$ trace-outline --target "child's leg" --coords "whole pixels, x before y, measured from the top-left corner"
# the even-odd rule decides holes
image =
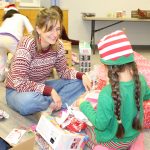
[[[5,77],[5,70],[7,59],[7,52],[4,48],[0,48],[0,82],[3,81],[4,81]]]
[[[94,149],[96,150],[97,147],[97,150],[100,148],[100,150],[103,148],[104,149],[113,150],[117,150],[128,149],[130,146],[131,145],[137,140],[135,139],[133,140],[125,143],[123,142],[114,142],[112,141],[104,143],[97,143],[96,138],[95,132],[94,131],[94,127],[90,127],[89,125],[85,131],[86,133],[89,137],[89,141],[86,143],[87,145],[91,150]],[[140,149],[138,150],[142,150],[144,149]]]
[[[94,131],[94,127],[93,126],[91,127],[92,126],[87,126],[87,128],[85,130],[86,133],[89,137],[89,139],[87,143],[86,142],[87,145],[91,150],[98,144],[96,140],[96,136]]]
[[[1,78],[0,80],[5,79],[5,70],[7,62],[7,52],[12,52],[10,53],[14,54],[16,50],[16,48],[18,41],[12,37],[5,35],[0,35],[0,78]]]

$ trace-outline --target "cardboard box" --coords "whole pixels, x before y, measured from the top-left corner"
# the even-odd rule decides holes
[[[64,129],[60,128],[60,127],[55,120],[55,118],[51,116],[46,116],[42,115],[40,119],[36,128],[37,131],[45,140],[54,150],[80,150],[84,141],[84,140],[88,137],[83,134],[76,133],[72,133]]]
[[[84,42],[80,42],[79,45],[79,51],[80,55],[91,55],[91,48],[90,43]]]
[[[20,139],[22,140],[18,142],[20,143],[15,144],[17,145],[11,144],[7,141],[5,139],[1,138],[1,143],[0,141],[1,144],[4,143],[8,146],[8,145],[12,147],[13,148],[8,149],[11,150],[33,150],[34,148],[35,138],[35,134],[34,133],[30,131],[30,134],[29,132],[25,133],[25,135]],[[0,145],[0,150],[1,150],[1,146],[3,145]]]
[[[9,150],[33,150],[34,149],[35,137],[36,136],[32,136],[30,137],[24,141],[14,146],[12,146],[14,147]]]
[[[72,46],[70,41],[62,40],[64,46],[66,59],[67,59],[67,64],[70,68],[72,65]]]
[[[135,18],[144,19],[150,19],[150,10],[140,10],[142,11],[144,16],[143,17],[138,14],[138,10],[132,10],[131,13],[131,18]]]

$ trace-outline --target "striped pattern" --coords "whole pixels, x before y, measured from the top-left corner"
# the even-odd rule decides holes
[[[101,58],[105,60],[115,60],[122,56],[128,56],[133,53],[133,51],[131,45],[126,36],[124,32],[120,30],[118,30],[110,34],[105,36],[99,41],[98,46],[99,53]]]
[[[87,145],[90,149],[94,149],[95,146],[99,144],[110,149],[111,150],[125,150],[129,148],[135,141],[136,139],[133,140],[125,143],[123,142],[115,142],[111,141],[103,143],[97,143],[96,138],[95,132],[94,131],[94,127],[92,127],[88,126],[86,129],[85,133],[86,131],[86,133],[89,137],[89,142],[88,140]]]
[[[40,92],[42,95],[45,86],[43,83],[50,75],[51,70],[55,67],[60,77],[66,79],[76,79],[76,75],[77,71],[69,69],[66,64],[65,52],[62,43],[59,42],[59,50],[54,51],[49,49],[42,53],[38,54],[35,49],[35,43],[34,39],[30,36],[27,36],[22,39],[19,43],[18,47],[14,56],[13,59],[12,65],[7,78],[6,83],[6,87],[15,89],[19,92],[29,92],[33,91],[36,92]]]

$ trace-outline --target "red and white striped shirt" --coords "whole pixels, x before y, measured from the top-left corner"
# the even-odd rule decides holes
[[[15,54],[13,58],[10,70],[9,70],[6,82],[6,86],[7,88],[11,88],[16,90],[19,92],[29,92],[33,91],[35,92],[39,92],[44,95],[50,95],[52,88],[45,85],[44,82],[50,75],[52,68],[56,68],[57,71],[60,78],[69,79],[77,79],[75,78],[81,79],[83,74],[75,70],[69,69],[66,64],[65,51],[62,43],[59,40],[58,48],[59,46],[58,50],[53,50],[49,48],[41,53],[37,53],[36,51],[36,47],[34,38],[31,36],[26,36],[22,38],[22,39],[19,43]]]

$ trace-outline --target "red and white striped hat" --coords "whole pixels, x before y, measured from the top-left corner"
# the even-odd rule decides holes
[[[119,30],[116,31],[110,34],[105,36],[100,40],[98,44],[98,48],[100,56],[100,59],[102,63],[109,65],[120,65],[135,61],[134,60],[133,51],[133,50],[131,45],[127,37],[123,31]]]
[[[5,7],[4,9],[5,13],[10,10],[14,10],[18,11],[18,9],[17,9],[15,4],[10,4],[6,6]]]

